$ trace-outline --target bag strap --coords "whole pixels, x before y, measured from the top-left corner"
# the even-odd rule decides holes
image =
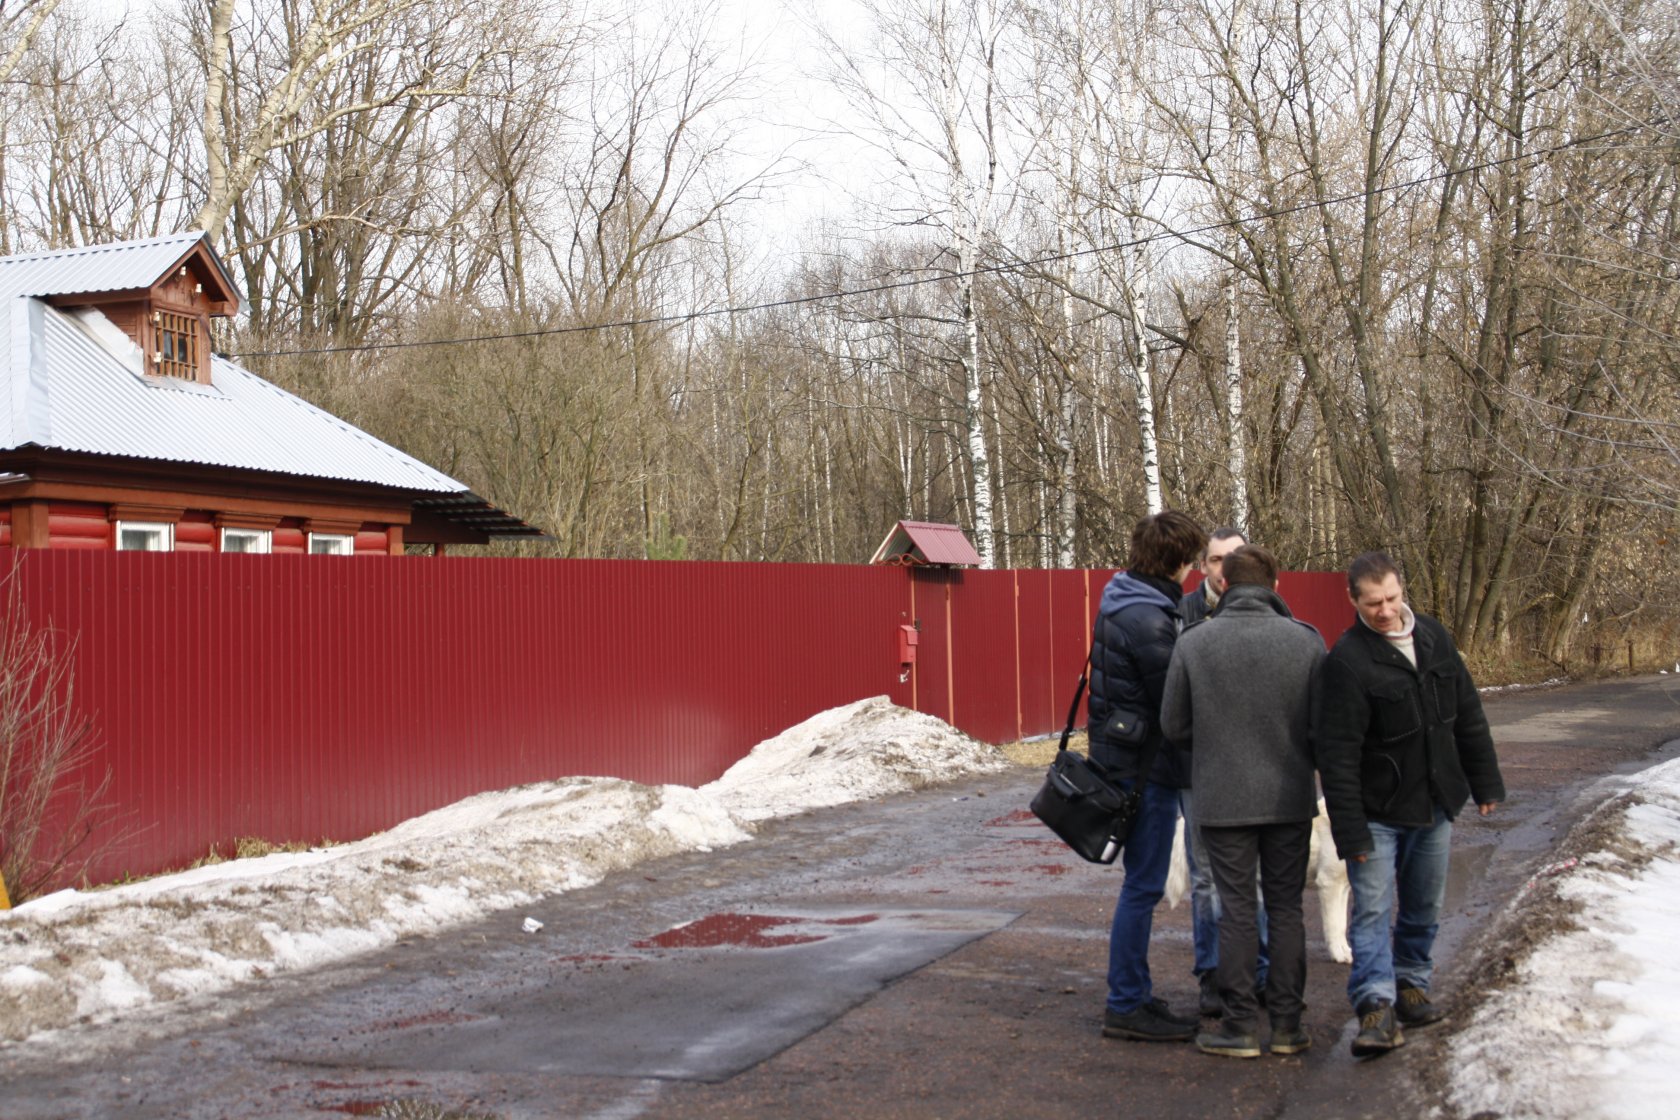
[[[1065,751],[1076,721],[1079,709],[1087,684],[1091,657],[1088,653],[1068,715],[1067,721],[1059,743],[1059,751]]]

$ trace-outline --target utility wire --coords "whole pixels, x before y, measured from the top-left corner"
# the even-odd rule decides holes
[[[942,272],[933,276],[886,281],[865,286],[747,305],[607,322],[438,339],[387,342],[301,349],[236,352],[225,356],[232,358],[279,357],[378,351],[467,344],[688,322],[709,318],[785,308],[900,290],[961,277],[975,277],[1007,272],[1027,272],[1044,265],[1099,254],[1131,249],[1167,240],[1188,242],[1205,234],[1354,201],[1367,197],[1407,190],[1449,178],[1548,156],[1672,123],[1669,118],[1660,118],[1516,155],[1444,170],[1397,183],[1232,219],[1226,219],[1183,230],[1164,229],[1137,239],[1018,261],[1002,262],[959,272]]]

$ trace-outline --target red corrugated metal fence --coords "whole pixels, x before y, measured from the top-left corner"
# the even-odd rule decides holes
[[[355,839],[476,792],[571,774],[611,775],[649,783],[701,784],[718,776],[755,744],[821,710],[877,694],[940,717],[985,740],[1001,741],[1059,730],[1087,648],[1089,621],[1109,572],[947,571],[816,565],[137,553],[5,549],[0,555],[29,621],[59,634],[74,663],[77,705],[93,720],[111,777],[114,843],[92,871],[100,879],[182,865],[241,836],[286,840]],[[1352,616],[1337,576],[1290,574],[1282,588],[1300,614],[1333,637]],[[919,623],[918,666],[900,681],[898,626]]]

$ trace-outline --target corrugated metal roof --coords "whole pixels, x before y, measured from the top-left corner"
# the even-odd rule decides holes
[[[979,566],[980,558],[959,526],[951,524],[910,521],[898,522],[877,550],[870,563],[961,565]]]
[[[59,310],[38,296],[148,288],[205,240],[195,232],[115,245],[0,258],[0,450],[35,447],[99,455],[232,468],[368,484],[445,496],[425,503],[435,515],[491,537],[541,535],[540,531],[478,497],[456,480],[225,359],[213,358],[210,386],[149,375],[143,355],[127,336],[95,308]],[[226,270],[212,250],[207,254],[225,279]]]
[[[0,257],[0,301],[23,296],[41,297],[62,294],[119,291],[150,287],[207,238],[200,230],[111,244]],[[231,292],[239,291],[214,251],[208,253]]]
[[[6,447],[38,446],[86,453],[201,464],[370,483],[411,490],[453,493],[466,491],[462,484],[230,362],[214,359],[211,387],[143,375],[95,338],[77,319],[97,314],[82,310],[76,318],[33,300],[19,301],[30,305],[29,369],[21,370],[9,362],[12,433]]]

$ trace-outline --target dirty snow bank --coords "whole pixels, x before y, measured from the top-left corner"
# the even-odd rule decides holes
[[[752,822],[1007,767],[1000,753],[931,718],[875,697],[820,714],[759,745],[719,780],[698,790],[680,786],[649,787],[615,779],[571,777],[473,796],[358,842],[326,849],[225,862],[105,890],[58,892],[0,914],[0,1040],[15,1041],[76,1023],[99,1022],[175,999],[321,965],[597,882],[612,871],[676,852],[724,847],[749,839]]]
[[[743,820],[755,821],[786,814],[785,805],[798,805],[800,810],[857,801],[920,788],[972,773],[1005,770],[1009,762],[997,751],[966,736],[935,717],[897,707],[884,697],[876,697],[822,713],[759,745],[717,781],[701,788]]]
[[[1673,967],[1674,946],[1680,942],[1680,758],[1634,775],[1619,803],[1600,810],[1602,840],[1577,861],[1563,860],[1527,889],[1554,879],[1558,901],[1575,909],[1573,920],[1540,944],[1516,969],[1515,983],[1489,998],[1452,1042],[1451,1102],[1460,1116],[1497,1115],[1510,1120],[1632,1120],[1662,1113],[1680,1090],[1680,976]]]

